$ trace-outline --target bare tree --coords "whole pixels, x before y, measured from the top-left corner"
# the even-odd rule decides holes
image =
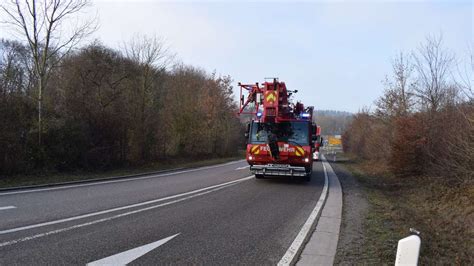
[[[141,80],[140,93],[143,100],[141,104],[143,114],[145,111],[144,109],[146,104],[147,95],[151,90],[154,83],[157,71],[164,71],[169,67],[174,58],[174,54],[171,54],[164,40],[155,36],[149,37],[142,35],[135,35],[129,42],[124,44],[123,49],[127,58],[128,58],[138,65],[140,69],[140,82]]]
[[[145,139],[147,132],[147,121],[150,121],[151,112],[148,111],[159,102],[153,102],[159,98],[160,92],[158,86],[158,80],[161,75],[170,65],[174,57],[170,52],[163,39],[155,36],[149,37],[142,35],[136,35],[128,42],[123,45],[123,49],[126,57],[132,61],[138,66],[139,72],[138,79],[139,85],[135,89],[136,98],[134,112],[136,119],[137,127],[135,130],[134,135],[139,144],[133,149],[138,149],[137,153],[141,160],[145,160],[147,147]]]
[[[443,99],[446,95],[446,91],[449,86],[448,79],[452,65],[454,61],[454,55],[443,47],[442,35],[435,37],[431,36],[426,38],[426,42],[420,46],[417,53],[413,55],[418,76],[418,83],[415,92],[420,99],[423,107],[427,107],[431,111],[438,111],[441,106]]]
[[[37,96],[38,120],[38,142],[41,147],[42,141],[42,112],[43,94],[46,87],[49,75],[51,71],[70,50],[81,40],[96,30],[97,26],[96,19],[93,19],[81,22],[78,16],[83,9],[89,5],[89,0],[34,0],[28,1],[10,0],[0,4],[0,9],[5,14],[6,20],[1,22],[10,25],[12,30],[25,38],[32,55],[33,63],[33,71],[37,78],[37,88],[38,92]]]
[[[166,43],[164,39],[156,36],[150,37],[143,35],[136,34],[131,38],[129,42],[124,44],[123,47],[126,56],[135,62],[144,65],[151,67],[152,66],[159,69],[167,68],[171,62],[174,58],[174,56],[166,45]]]
[[[468,51],[468,57],[469,57],[467,61],[458,63],[457,68],[457,72],[455,75],[456,85],[464,94],[470,101],[474,101],[474,91],[473,87],[474,79],[474,44],[470,44]]]
[[[414,84],[412,80],[412,76],[414,68],[413,64],[410,61],[405,54],[401,52],[392,62],[393,74],[392,79],[386,78],[385,82],[386,89],[384,94],[376,103],[377,108],[376,112],[380,115],[393,117],[394,116],[404,116],[411,112],[413,105],[413,90]]]

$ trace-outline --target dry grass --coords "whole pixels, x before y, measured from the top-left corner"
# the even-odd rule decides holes
[[[401,178],[388,174],[387,167],[381,163],[371,162],[353,161],[348,167],[364,187],[371,206],[366,222],[366,230],[367,244],[364,256],[368,255],[372,258],[370,262],[375,264],[386,263],[392,264],[395,260],[397,240],[406,236],[410,227],[415,228],[421,232],[422,244],[420,259],[420,264],[443,264],[474,265],[474,185],[470,184],[454,184],[442,177],[422,176]]]

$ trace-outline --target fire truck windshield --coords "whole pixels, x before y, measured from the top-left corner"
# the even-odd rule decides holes
[[[274,135],[278,141],[284,142],[288,142],[290,144],[309,145],[309,122],[293,122],[271,123],[265,123],[253,122],[252,125],[250,135],[250,143],[255,144],[262,144],[268,142],[269,135]]]

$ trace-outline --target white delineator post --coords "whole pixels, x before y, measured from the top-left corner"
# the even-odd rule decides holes
[[[409,229],[413,234],[409,236],[398,241],[397,252],[396,257],[395,266],[408,265],[417,265],[418,261],[421,243],[421,239],[419,236],[419,232],[413,229]]]

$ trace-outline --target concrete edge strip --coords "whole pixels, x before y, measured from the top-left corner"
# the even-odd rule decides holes
[[[82,180],[69,181],[65,182],[53,183],[36,185],[22,186],[14,187],[0,188],[0,193],[5,192],[15,191],[19,191],[27,189],[37,189],[54,187],[58,187],[70,185],[80,184],[84,184],[100,182],[116,180],[127,179],[131,179],[149,176],[151,175],[164,174],[166,173],[173,174],[176,170],[178,175],[182,170],[194,171],[203,169],[207,169],[211,167],[217,167],[239,162],[244,160],[235,160],[219,164],[206,166],[185,168],[183,167],[179,168],[175,168],[157,171],[152,172],[148,172],[135,174],[118,176],[107,177]]]
[[[295,239],[284,255],[278,263],[279,266],[288,265],[294,265],[298,260],[300,255],[303,250],[306,243],[309,239],[316,226],[327,198],[328,192],[328,177],[326,167],[324,163],[326,160],[323,154],[322,157],[322,164],[323,166],[325,179],[324,186],[319,199],[315,207],[308,218]]]
[[[328,193],[332,192],[334,188],[334,186],[338,186],[341,190],[341,197],[342,197],[342,191],[342,186],[338,178],[336,173],[332,167],[329,161],[324,157],[324,164],[326,164],[325,171],[331,173],[327,176],[329,176],[328,181],[333,183],[336,185],[331,185],[332,189],[330,188]],[[327,257],[331,258],[331,259],[334,265],[334,262],[337,251],[337,248],[339,240],[340,229],[342,222],[342,214],[341,212],[341,217],[338,229],[336,234],[332,234],[333,236],[335,235],[336,241],[336,243],[334,253],[330,253],[333,255],[324,255]],[[323,208],[322,213],[324,212],[326,208],[330,208],[330,206],[325,205]],[[343,198],[342,198],[341,199],[341,207],[343,202]]]

